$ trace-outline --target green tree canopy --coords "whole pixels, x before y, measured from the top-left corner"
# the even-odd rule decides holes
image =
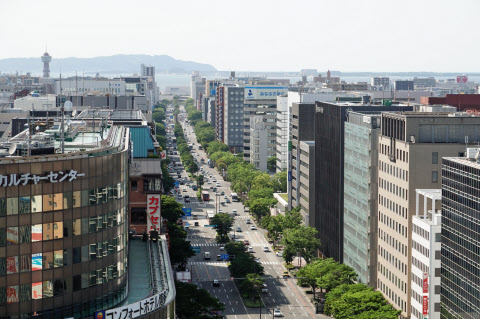
[[[223,239],[227,237],[229,232],[232,228],[234,221],[234,219],[227,213],[218,213],[211,219],[210,224],[215,225],[214,228],[219,236],[219,237]]]
[[[267,170],[271,172],[274,172],[276,169],[276,164],[277,158],[276,156],[272,156],[267,159]]]
[[[225,144],[221,142],[217,141],[213,141],[208,145],[207,150],[208,154],[212,154],[220,151],[224,152],[228,152],[229,151],[229,147]]]
[[[293,251],[297,252],[300,256],[304,258],[308,264],[316,254],[317,249],[320,247],[320,240],[316,237],[317,231],[315,228],[302,225],[300,227],[286,230],[284,235],[282,241],[285,247],[289,247]]]
[[[176,295],[175,299],[176,305],[176,314],[179,319],[206,319],[210,318],[215,319],[220,319],[224,316],[217,313],[226,309],[225,306],[216,298],[212,297],[206,289],[199,289],[197,285],[175,281]]]
[[[183,214],[182,208],[182,204],[178,203],[173,196],[161,195],[161,214],[162,218],[166,219],[170,222],[171,222],[175,223]]]
[[[285,193],[287,192],[288,178],[287,171],[277,173],[272,177],[271,181],[271,185],[274,191],[274,192]]]
[[[268,216],[270,213],[270,205],[269,207],[270,200],[261,198],[263,199],[256,199],[252,201],[250,199],[249,202],[250,212],[260,221],[264,216]]]

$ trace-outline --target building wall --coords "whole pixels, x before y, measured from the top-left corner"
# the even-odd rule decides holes
[[[447,94],[443,97],[425,97],[421,99],[421,104],[438,105],[448,105],[457,107],[459,111],[475,109],[473,110],[480,110],[480,94]]]
[[[315,154],[315,143],[312,141],[301,141],[299,145],[299,155],[298,157],[299,167],[298,188],[297,193],[299,194],[298,198],[298,206],[300,206],[300,212],[302,215],[305,225],[314,227],[315,223],[315,195],[315,183],[314,178],[310,178],[310,176],[314,176],[315,168],[315,162],[314,158]]]
[[[57,155],[48,161],[40,162],[11,163],[7,161],[0,161],[0,174],[44,174],[48,172],[69,171],[73,170],[86,175],[75,180],[52,183],[45,181],[39,183],[0,188],[0,317],[38,314],[46,316],[69,317],[89,317],[97,309],[106,309],[122,302],[126,296],[126,282],[128,227],[127,213],[128,193],[128,148],[120,152],[83,158]]]
[[[70,80],[55,80],[55,94],[73,94],[77,93],[81,95],[88,93],[100,93],[116,95],[126,95],[126,85],[125,81],[112,79],[106,80],[84,80],[80,79],[76,80],[68,79]]]
[[[479,184],[480,176],[480,165],[463,159],[455,158],[444,158],[442,162],[442,221],[441,278],[441,318],[462,318],[471,319],[478,318],[480,314],[480,277],[478,271],[480,260],[478,253],[480,245],[478,239],[480,220],[479,212],[480,208]]]
[[[288,97],[284,96],[282,97],[277,97],[277,103],[276,126],[276,155],[275,155],[277,159],[276,164],[276,171],[279,172],[287,170],[288,164],[288,144],[290,129],[290,110],[288,106]]]
[[[439,132],[435,128],[421,129],[422,123],[436,124],[439,129],[443,129],[450,124],[461,131],[466,122],[474,122],[479,120],[474,118],[447,118],[439,115],[411,114],[406,119],[406,124],[402,123],[403,116],[383,113],[382,118],[382,134],[379,138],[379,207],[378,272],[377,287],[396,308],[402,310],[402,316],[406,317],[410,316],[411,308],[411,274],[412,254],[411,247],[407,243],[411,242],[412,215],[416,208],[415,203],[415,190],[419,188],[424,189],[434,189],[440,187],[441,177],[441,157],[457,156],[465,151],[465,144],[452,142],[448,143],[442,142],[442,133],[432,139],[427,137],[429,132]],[[420,143],[419,141],[429,139],[437,143]],[[415,136],[415,144],[404,140],[411,140],[411,136]],[[392,138],[387,136],[397,136]]]
[[[348,120],[345,124],[345,147],[344,170],[344,248],[343,252],[344,263],[352,267],[358,275],[358,281],[367,284],[372,287],[376,287],[377,243],[377,191],[378,136],[380,125],[380,116],[351,112]]]
[[[268,142],[266,126],[261,116],[256,116],[250,119],[250,149],[252,153],[250,158],[250,162],[259,170],[265,172],[267,171],[267,160],[268,156],[267,145]]]
[[[244,99],[244,88],[235,86],[227,86],[225,89],[225,107],[224,118],[223,123],[225,127],[224,131],[225,133],[224,139],[224,143],[231,147],[238,148],[243,147],[244,127],[244,119],[243,115],[244,105],[243,103]]]

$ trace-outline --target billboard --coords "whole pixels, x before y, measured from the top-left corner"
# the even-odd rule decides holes
[[[424,294],[428,294],[428,273],[424,273],[423,278],[423,292]]]
[[[428,296],[423,296],[423,316],[429,315],[428,314]]]
[[[468,81],[468,76],[463,75],[461,76],[457,76],[457,83],[467,83]]]
[[[249,86],[244,88],[244,98],[246,101],[251,100],[276,100],[276,96],[281,96],[287,94],[288,90],[288,87],[276,87],[272,86],[268,87],[256,86]]]
[[[155,230],[159,232],[160,232],[160,194],[149,194],[147,197],[147,228],[149,232]]]

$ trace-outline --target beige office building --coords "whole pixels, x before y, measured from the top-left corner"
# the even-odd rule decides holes
[[[415,189],[437,189],[441,187],[441,157],[453,157],[462,156],[466,148],[465,140],[471,144],[475,144],[480,141],[480,118],[462,113],[426,113],[404,112],[384,112],[382,116],[381,133],[379,139],[378,188],[378,256],[377,289],[398,309],[402,310],[402,317],[410,319],[411,307],[411,265],[417,261],[412,260],[411,244],[411,233],[412,217],[416,212]]]

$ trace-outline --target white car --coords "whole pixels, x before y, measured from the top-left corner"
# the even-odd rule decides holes
[[[257,230],[256,226],[255,225],[251,225],[250,228],[250,230]]]
[[[276,308],[278,309],[274,309],[274,317],[283,317],[283,315],[281,311],[279,310],[281,309]]]
[[[253,248],[252,247],[248,247],[247,252],[250,253],[254,253]]]
[[[225,247],[221,246],[220,249],[220,251],[224,251],[225,249]]]
[[[266,245],[263,249],[264,252],[269,252],[269,249]]]
[[[219,208],[218,213],[223,213],[223,211],[224,210],[220,209]]]
[[[234,215],[238,215],[237,210],[235,209],[233,209],[232,212]]]
[[[216,182],[216,186],[219,187],[222,185],[218,182]]]
[[[281,257],[283,257],[283,252],[279,251],[280,252],[276,252],[276,256]]]

